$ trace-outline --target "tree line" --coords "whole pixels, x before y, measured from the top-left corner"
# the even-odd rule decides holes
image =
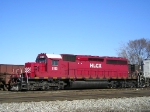
[[[142,60],[150,58],[150,41],[149,39],[141,38],[142,39],[128,40],[130,41],[126,43],[121,45],[117,51],[117,53],[119,57],[123,57],[128,59],[130,64],[141,64]]]

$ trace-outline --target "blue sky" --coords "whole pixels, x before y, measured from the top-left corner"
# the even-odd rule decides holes
[[[150,38],[150,0],[0,0],[0,52],[0,64],[23,64],[26,62],[30,62],[35,61],[37,55],[40,53],[71,54],[83,54],[87,55],[110,56],[118,56],[116,51],[122,43],[126,43],[130,40],[138,39],[143,38]]]

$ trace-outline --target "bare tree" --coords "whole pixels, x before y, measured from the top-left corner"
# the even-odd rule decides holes
[[[134,64],[140,64],[143,59],[145,59],[150,58],[150,40],[144,38],[140,38],[142,39],[131,40],[126,44],[121,45],[121,46],[118,50],[118,56],[120,57],[124,57],[128,59],[129,61],[129,63]]]

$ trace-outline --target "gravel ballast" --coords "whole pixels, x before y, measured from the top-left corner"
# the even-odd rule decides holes
[[[13,103],[0,103],[0,112],[80,112],[84,111],[93,112],[149,112],[150,110],[150,97],[137,97],[133,98],[121,98],[103,99],[90,99],[80,100],[66,101],[68,100],[62,101],[51,101],[45,102],[47,101],[35,102],[31,102]]]

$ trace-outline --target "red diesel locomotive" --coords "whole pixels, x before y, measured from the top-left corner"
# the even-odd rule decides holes
[[[36,61],[37,62],[31,62],[25,63],[25,73],[21,74],[20,77],[13,77],[11,81],[11,90],[39,90],[60,89],[76,89],[97,88],[107,88],[128,87],[137,87],[138,85],[138,76],[135,71],[135,65],[133,70],[133,66],[128,64],[128,60],[124,58],[118,57],[109,57],[103,56],[105,57],[86,55],[82,55],[62,54],[58,55],[54,54],[48,54],[42,53],[37,56]]]

